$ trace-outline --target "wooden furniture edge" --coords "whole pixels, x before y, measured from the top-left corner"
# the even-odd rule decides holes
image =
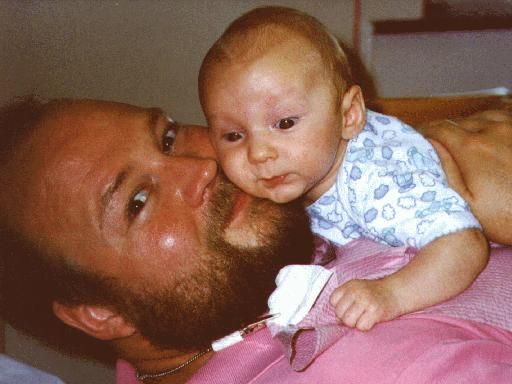
[[[453,119],[470,115],[479,111],[490,109],[507,109],[512,110],[512,96],[478,96],[476,97],[432,97],[410,98],[380,98],[368,101],[367,104],[368,108],[386,114],[396,116],[405,122],[413,126],[433,120],[448,119]]]

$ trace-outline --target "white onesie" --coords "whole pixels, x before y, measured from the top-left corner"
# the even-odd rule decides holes
[[[469,228],[480,228],[479,223],[470,211],[468,205],[459,194],[449,187],[439,159],[432,145],[410,126],[393,117],[368,111],[366,124],[362,132],[348,143],[343,163],[338,172],[336,182],[332,187],[307,209],[312,221],[312,231],[323,237],[338,244],[345,244],[352,240],[363,236],[393,246],[401,246],[406,245],[421,248],[438,237]]]

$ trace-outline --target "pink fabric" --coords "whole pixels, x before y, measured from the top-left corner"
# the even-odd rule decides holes
[[[135,371],[131,365],[127,362],[123,360],[118,360],[116,364],[116,369],[115,384],[140,384],[140,382],[136,379],[135,375]]]
[[[335,272],[326,285],[322,293],[312,309],[297,327],[291,327],[277,335],[285,347],[285,354],[290,361],[293,370],[302,370],[310,364],[312,360],[349,331],[349,328],[340,325],[336,322],[333,308],[328,301],[333,290],[349,280],[364,278],[368,279],[382,277],[398,270],[407,264],[414,255],[414,250],[405,248],[392,248],[367,240],[356,240],[342,247],[336,248],[336,258],[325,266]]]
[[[326,351],[316,359],[314,363],[302,372],[290,371],[284,359],[258,376],[252,383],[256,384],[269,383],[320,383],[324,384],[335,383],[409,383],[510,383],[512,375],[512,336],[505,332],[497,332],[491,327],[482,324],[465,321],[455,322],[443,322],[441,318],[426,318],[403,318],[390,322],[379,324],[368,334],[353,330],[349,331]]]
[[[348,328],[337,324],[332,307],[329,302],[330,293],[337,287],[349,280],[357,278],[378,278],[399,270],[414,257],[414,250],[405,248],[393,248],[366,240],[358,240],[336,250],[337,256],[328,266],[335,272],[311,311],[297,327],[287,329],[285,333],[278,336],[285,346],[285,355],[289,358],[292,368],[296,370],[303,370],[321,353],[347,332]],[[422,311],[424,313],[437,314],[465,320],[477,321],[512,331],[512,284],[506,284],[512,275],[512,257],[511,250],[507,248],[494,248],[492,252],[492,257],[488,266],[470,288],[456,298]]]
[[[242,343],[215,354],[208,364],[187,384],[288,384],[306,384],[317,383],[328,384],[351,383],[379,384],[476,383],[510,384],[512,376],[512,334],[484,324],[440,316],[423,314],[416,317],[399,319],[376,325],[370,334],[350,329],[327,350],[316,359],[314,363],[302,372],[292,371],[286,358],[280,353],[267,360],[266,364],[255,367],[254,362],[267,356],[260,354],[262,347],[271,349],[274,355],[278,348],[276,341],[271,339],[267,328],[251,336],[251,344]]]
[[[431,309],[377,325],[367,333],[335,325],[332,310],[328,304],[329,292],[342,282],[354,278],[376,278],[394,271],[407,263],[414,254],[411,250],[400,248],[391,249],[365,240],[359,240],[337,250],[337,260],[328,265],[336,270],[336,279],[331,279],[315,306],[301,324],[299,333],[283,335],[282,339],[295,342],[285,347],[285,354],[277,341],[271,339],[267,329],[257,332],[242,342],[217,353],[198,371],[188,384],[295,383],[404,383],[454,383],[471,382],[512,383],[512,333],[507,330],[512,329],[512,248],[493,248],[490,264],[470,289],[458,297]],[[135,384],[132,372],[126,372],[126,366],[120,365],[118,383]],[[299,373],[290,369],[290,361],[295,370],[307,368]]]

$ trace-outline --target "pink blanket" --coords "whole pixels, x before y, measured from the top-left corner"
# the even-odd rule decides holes
[[[456,298],[422,312],[405,316],[396,320],[379,324],[367,333],[336,325],[328,301],[329,292],[344,281],[354,278],[374,278],[390,273],[407,263],[414,254],[409,250],[398,248],[391,249],[363,240],[350,244],[337,251],[337,262],[330,265],[336,272],[336,279],[332,279],[310,313],[291,334],[283,335],[282,339],[289,342],[285,344],[285,355],[276,341],[271,339],[267,330],[258,332],[242,342],[215,354],[190,382],[194,384],[261,383],[438,383],[484,382],[495,383],[512,383],[512,280],[512,249],[502,248],[493,249],[490,264],[470,289]],[[136,383],[130,367],[121,362],[118,371],[118,383],[129,384]],[[298,372],[290,369],[290,363],[295,370],[303,370]]]

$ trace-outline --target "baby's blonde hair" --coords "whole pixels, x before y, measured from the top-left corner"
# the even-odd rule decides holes
[[[295,36],[299,36],[307,40],[312,48],[320,55],[326,74],[332,81],[338,104],[346,91],[353,83],[351,71],[346,55],[334,35],[318,20],[312,16],[294,9],[285,7],[269,6],[254,9],[244,14],[230,24],[221,36],[208,51],[202,63],[199,74],[199,91],[201,102],[203,104],[204,88],[206,80],[212,69],[219,64],[255,57],[264,53],[274,46]]]

